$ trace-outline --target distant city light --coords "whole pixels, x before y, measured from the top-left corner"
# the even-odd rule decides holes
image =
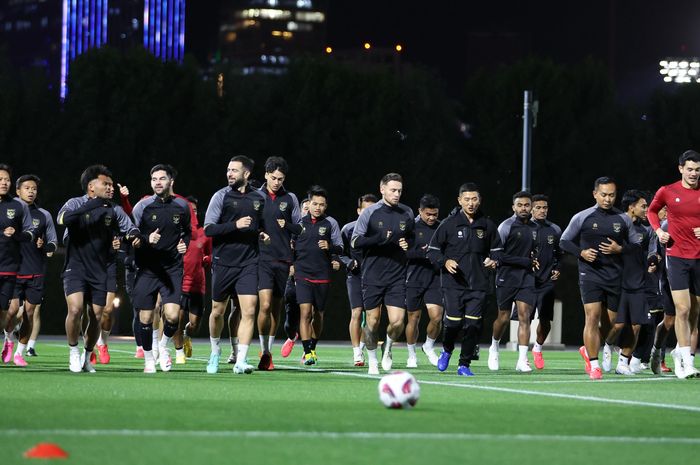
[[[333,50],[332,47],[328,46],[325,48],[325,52],[328,54],[331,54]]]
[[[363,44],[365,50],[369,50],[371,48],[371,44],[369,42],[365,42],[364,45]]]
[[[697,58],[668,58],[663,60],[659,61],[660,68],[659,72],[663,77],[664,82],[684,84],[693,82],[700,83],[700,60]]]
[[[403,49],[402,45],[401,44],[397,44],[395,47],[395,49],[397,52],[401,52]]]

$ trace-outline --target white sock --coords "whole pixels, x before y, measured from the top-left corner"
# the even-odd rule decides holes
[[[378,363],[377,356],[377,350],[375,349],[373,350],[367,349],[367,352],[370,365],[371,364],[376,364]]]
[[[604,345],[604,350],[610,351],[612,352],[611,346],[606,342]]]
[[[416,356],[416,344],[407,344],[408,354],[409,357],[411,357],[415,358]]]
[[[533,352],[542,352],[542,345],[538,343],[535,340],[533,347]]]
[[[519,357],[519,361],[527,361],[528,345],[518,345]]]
[[[101,346],[105,344],[103,340],[102,330],[100,333],[98,337],[98,341],[97,341],[96,345]]]
[[[354,357],[358,357],[361,356],[362,352],[362,351],[359,346],[355,346],[354,348],[353,346],[353,355]]]
[[[247,363],[246,358],[247,360],[247,354],[249,349],[249,345],[247,344],[238,344],[238,348],[237,365],[239,362],[243,363]]]
[[[102,342],[101,345],[107,345],[109,337],[111,332],[109,331],[102,330],[101,333],[101,338]]]
[[[26,347],[26,345],[20,342],[21,343],[18,343],[15,353],[15,355],[23,355]]]
[[[34,339],[30,339],[28,342],[27,348],[29,349],[33,349],[35,346],[36,340]]]
[[[394,341],[391,338],[387,333],[385,345],[386,347],[385,352],[391,349]]]
[[[159,348],[161,351],[167,348],[168,343],[171,341],[172,337],[169,337],[164,334],[163,335],[159,343]]]
[[[621,350],[618,357],[618,365],[629,366],[629,359],[621,353],[623,352]]]
[[[152,335],[152,340],[154,345],[158,345],[158,341],[159,333],[157,329],[154,329]]]
[[[185,357],[185,355],[184,348],[179,348],[181,349],[176,349],[176,356],[179,357]]]
[[[79,348],[76,344],[76,346],[69,346],[69,353],[72,355],[80,355]]]
[[[267,340],[268,336],[266,335],[259,335],[260,347],[262,352],[268,352],[269,350],[267,346],[268,338]]]
[[[221,351],[220,348],[219,344],[220,338],[218,338],[210,337],[211,351],[213,353],[219,355]]]
[[[268,349],[271,353],[273,345],[275,341],[275,335],[269,335],[268,338]]]
[[[500,342],[500,339],[496,339],[492,337],[491,349],[498,351],[499,346]]]
[[[8,332],[6,331],[8,330],[3,330],[5,339],[5,341],[9,341],[10,340],[10,336]]]
[[[631,360],[630,364],[634,363],[635,364],[641,364],[641,359],[633,356],[631,359]]]
[[[597,360],[591,360],[590,362],[591,366],[591,370],[593,370],[599,368],[599,361]]]
[[[151,362],[155,363],[154,356],[152,350],[147,350],[149,351],[144,350],[144,358],[145,362]]]
[[[359,347],[361,351],[365,350],[366,346],[366,344],[365,343],[361,341]]]
[[[693,367],[693,363],[694,361],[690,351],[690,346],[685,346],[687,347],[681,347],[680,346],[679,351],[682,357],[684,367],[687,371],[688,368]]]
[[[17,342],[14,331],[9,332],[5,331],[5,336],[6,340],[8,340],[14,343],[15,342]]]
[[[424,348],[428,350],[434,348],[435,339],[428,337],[426,337],[426,340],[424,344],[423,345]]]

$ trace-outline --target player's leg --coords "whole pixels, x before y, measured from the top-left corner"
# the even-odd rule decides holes
[[[253,366],[247,363],[247,355],[253,336],[255,324],[255,312],[258,298],[257,293],[252,293],[244,295],[238,294],[238,298],[240,306],[240,312],[241,318],[238,330],[239,345],[238,346],[238,358],[234,366],[233,371],[237,374],[244,373],[248,374],[253,372]]]
[[[231,352],[227,361],[228,364],[235,364],[237,360],[239,339],[238,338],[238,330],[240,323],[241,316],[240,313],[240,305],[237,296],[231,296],[230,305],[230,311],[227,320],[227,327],[229,331],[229,340],[231,348]]]
[[[34,307],[34,314],[32,326],[32,331],[27,344],[27,356],[32,357],[37,356],[35,345],[39,335],[41,327],[41,315],[40,313],[42,305],[39,304]]]
[[[406,301],[407,317],[405,331],[406,342],[408,351],[408,355],[406,365],[407,368],[417,368],[416,344],[418,339],[419,327],[421,312],[421,308],[423,301],[423,296],[426,290],[420,288],[410,287],[406,289]]]
[[[299,326],[300,310],[296,295],[296,286],[293,276],[290,276],[287,280],[285,290],[285,316],[284,329],[287,337],[281,348],[281,355],[286,358],[290,355],[299,336]]]
[[[363,353],[360,347],[362,336],[362,321],[363,313],[362,290],[361,281],[360,277],[351,275],[346,278],[346,287],[351,310],[350,321],[348,327],[353,353],[353,362],[355,366],[364,366],[365,362]]]
[[[519,324],[518,327],[518,360],[516,366],[516,371],[527,373],[533,371],[529,364],[528,354],[530,335],[530,323],[533,309],[532,300],[534,300],[534,293],[522,289],[518,299],[533,298],[529,301],[521,300],[516,300],[516,306]],[[526,293],[529,297],[523,297]]]
[[[488,366],[490,370],[496,371],[500,368],[499,357],[499,347],[500,341],[506,329],[510,324],[511,317],[513,313],[513,305],[517,289],[508,287],[496,287],[496,296],[498,311],[497,316],[493,324],[492,339],[489,351]]]
[[[365,325],[363,329],[363,333],[368,355],[368,374],[379,374],[377,353],[378,339],[378,331],[381,313],[381,304],[384,293],[384,288],[379,286],[368,285],[362,283],[363,305],[365,312]]]
[[[460,376],[473,376],[470,366],[471,362],[476,359],[478,351],[477,350],[478,344],[481,334],[483,320],[482,316],[486,298],[485,292],[473,291],[468,291],[463,294],[462,300],[464,311],[464,318],[462,324],[463,332],[463,336],[457,373]]]
[[[538,314],[538,325],[536,331],[536,339],[533,345],[533,355],[534,363],[537,369],[544,369],[545,363],[542,352],[544,344],[551,330],[551,323],[553,319],[554,295],[554,286],[544,286],[536,289],[536,296],[537,300],[536,307]]]
[[[407,295],[405,281],[401,280],[387,286],[383,299],[384,303],[387,309],[388,320],[386,340],[382,347],[382,368],[386,371],[391,370],[393,364],[392,349],[393,343],[399,339],[403,334],[406,309],[406,297]]]
[[[317,344],[322,334],[324,323],[324,311],[328,296],[329,284],[325,283],[311,284],[312,296],[312,331],[310,347],[311,349],[311,354],[315,363],[318,363],[318,357],[316,351]]]
[[[139,327],[138,329],[141,334],[141,338],[143,346],[144,356],[144,373],[152,374],[156,372],[156,360],[153,353],[153,341],[152,337],[153,331],[154,312],[152,308],[150,309],[138,310],[139,320]],[[136,307],[136,299],[134,304]]]
[[[114,300],[116,296],[116,292],[107,292],[106,303],[103,312],[101,323],[101,330],[98,337],[97,346],[99,357],[98,359],[100,364],[108,364],[111,359],[108,349],[108,339],[112,329],[113,323],[112,314],[114,310]]]
[[[440,296],[440,304],[428,303],[426,305],[429,321],[426,330],[426,341],[422,346],[422,350],[425,354],[432,365],[437,366],[438,356],[435,352],[434,345],[442,330],[443,311],[442,300]],[[441,292],[438,288],[437,292]]]
[[[592,379],[600,379],[602,375],[599,364],[598,355],[601,343],[600,332],[599,326],[601,322],[601,316],[604,311],[604,306],[601,300],[596,302],[584,303],[585,321],[583,335],[585,354],[582,353],[586,362],[587,368]]]
[[[464,324],[464,320],[467,291],[462,289],[442,288],[445,309],[443,323],[443,349],[440,354],[438,360],[437,367],[439,371],[444,371],[448,368],[451,356],[455,347],[455,343]]]

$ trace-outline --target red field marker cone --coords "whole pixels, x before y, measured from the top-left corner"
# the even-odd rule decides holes
[[[56,444],[50,443],[39,443],[24,453],[25,458],[54,459],[64,459],[68,457],[68,453]]]

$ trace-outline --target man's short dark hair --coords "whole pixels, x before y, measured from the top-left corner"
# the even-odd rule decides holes
[[[281,157],[277,156],[268,157],[265,163],[265,173],[272,173],[277,170],[286,176],[289,170],[289,166],[285,159]]]
[[[644,191],[636,189],[630,189],[625,192],[622,197],[621,204],[622,210],[626,212],[630,206],[636,204],[639,200],[643,198],[647,198],[647,193]]]
[[[189,195],[191,196],[187,196],[186,199],[187,201],[196,205],[198,205],[198,200],[195,196]]]
[[[19,177],[16,181],[16,189],[20,189],[23,183],[29,181],[34,181],[38,187],[40,183],[40,179],[37,175],[31,174],[27,174]]]
[[[679,158],[679,166],[684,166],[687,161],[691,161],[693,162],[700,163],[700,155],[697,151],[691,150],[686,150]]]
[[[155,172],[160,171],[165,171],[168,176],[172,179],[176,178],[178,173],[176,169],[171,165],[167,164],[157,164],[151,168],[150,173],[151,177]]]
[[[512,200],[513,204],[514,204],[516,199],[521,198],[528,198],[532,203],[532,194],[526,191],[519,191],[513,195]]]
[[[252,173],[253,170],[255,165],[254,161],[250,158],[246,156],[242,155],[231,157],[230,162],[240,162],[245,170]]]
[[[477,184],[472,182],[467,182],[463,184],[462,184],[459,189],[459,195],[461,196],[463,193],[468,192],[478,192],[480,197],[480,192],[479,188]]]
[[[9,175],[11,178],[12,174],[12,169],[9,165],[2,163],[0,163],[0,171],[6,171]]]
[[[428,208],[433,209],[440,209],[440,203],[439,199],[435,195],[429,194],[424,194],[421,198],[419,202],[419,208],[422,209]]]
[[[601,185],[612,184],[616,184],[616,181],[611,177],[607,176],[604,176],[597,178],[594,183],[594,191],[597,191],[599,186]]]
[[[367,194],[360,196],[358,199],[358,203],[357,207],[360,208],[362,207],[362,203],[369,202],[373,203],[377,203],[378,199],[376,195],[372,194]]]
[[[308,198],[310,199],[314,196],[319,196],[325,198],[327,201],[328,197],[328,194],[326,190],[327,189],[325,189],[319,185],[314,185],[309,188],[309,189],[307,193]]]
[[[306,197],[302,199],[299,203],[300,207],[301,206],[305,203],[309,202],[310,200],[310,198]]]
[[[401,175],[397,173],[391,173],[386,174],[382,177],[380,183],[381,185],[385,185],[392,181],[394,181],[399,182],[403,184],[403,179]]]
[[[543,194],[534,194],[532,197],[532,202],[535,203],[533,202],[543,201],[549,203],[549,198],[547,195]]]
[[[101,175],[106,176],[112,178],[112,172],[104,165],[99,164],[90,166],[84,170],[80,177],[80,181],[83,191],[87,192],[88,186],[90,182],[96,179]]]

